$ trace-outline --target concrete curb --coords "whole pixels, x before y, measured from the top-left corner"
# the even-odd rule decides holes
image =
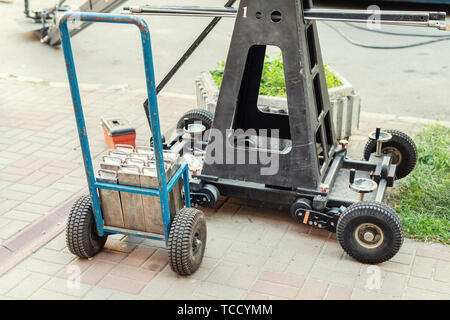
[[[408,123],[418,123],[426,125],[431,124],[440,124],[450,128],[450,121],[445,121],[421,118],[395,115],[396,114],[387,114],[368,112],[361,111],[360,114],[361,117],[377,119],[377,120],[398,121]],[[38,78],[32,77],[24,77],[12,75],[10,74],[0,73],[0,79],[4,80],[24,82],[40,85],[58,88],[64,87],[69,88],[68,82],[53,82]],[[120,90],[134,93],[146,93],[146,89],[129,89],[128,84],[123,84],[109,85],[81,83],[79,85],[81,89],[90,90],[95,90],[116,91]],[[181,99],[186,99],[196,101],[198,96],[166,92],[162,92],[158,95],[162,97]],[[0,253],[0,259],[1,257],[1,251]]]
[[[57,236],[65,229],[65,224],[64,222],[74,201],[82,195],[87,194],[87,189],[84,189],[75,195],[52,212],[46,215],[17,234],[0,245],[0,277],[2,276],[26,258],[38,250]]]

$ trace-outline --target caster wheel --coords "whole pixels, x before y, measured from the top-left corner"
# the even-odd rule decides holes
[[[205,184],[199,191],[199,193],[203,193],[207,195],[208,200],[203,202],[202,203],[201,205],[206,208],[211,208],[215,206],[215,205],[218,201],[220,197],[220,193],[218,189],[213,185],[209,184]]]
[[[360,262],[370,264],[376,264],[384,262],[392,258],[399,250],[403,242],[404,237],[403,228],[400,218],[394,210],[382,203],[378,202],[360,202],[352,205],[345,210],[339,220],[337,226],[337,236],[340,243],[345,252]]]
[[[93,213],[91,200],[89,194],[78,199],[73,205],[69,214],[66,232],[66,241],[69,251],[81,258],[89,258],[95,256],[98,252],[102,250],[108,237],[106,236],[98,236]]]
[[[191,208],[182,208],[176,215],[173,221],[170,229],[168,245],[169,257],[169,263],[172,270],[181,275],[191,275],[199,268],[203,258],[206,245],[207,235],[206,220],[204,214],[199,210]]]
[[[407,176],[415,167],[418,157],[417,148],[413,140],[406,134],[396,130],[385,130],[392,135],[392,139],[382,145],[382,153],[387,154],[393,154],[393,164],[397,165],[396,172],[396,179],[401,179]],[[372,153],[376,152],[376,140],[369,140],[366,144],[364,151],[364,159],[368,160]]]
[[[179,120],[177,124],[177,129],[184,129],[185,123],[184,119],[188,118],[187,124],[192,124],[196,122],[200,122],[205,128],[205,131],[211,129],[213,123],[214,115],[210,111],[202,109],[194,109],[185,113]]]
[[[292,217],[299,223],[303,223],[303,212],[297,210],[300,210],[298,209],[312,210],[312,203],[310,200],[303,198],[296,200],[292,205],[290,210],[291,214]]]

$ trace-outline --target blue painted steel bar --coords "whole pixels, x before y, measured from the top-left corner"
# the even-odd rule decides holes
[[[189,208],[191,207],[190,194],[189,175],[189,168],[187,164],[186,165],[183,172],[183,180],[185,204],[185,206]]]
[[[170,226],[170,213],[167,182],[165,174],[163,154],[162,139],[160,128],[153,62],[150,35],[148,26],[142,18],[128,15],[105,14],[97,13],[67,12],[61,18],[59,24],[62,44],[70,86],[80,141],[88,184],[93,206],[94,215],[99,235],[104,235],[104,229],[100,206],[97,191],[97,187],[101,187],[107,189],[111,189],[110,184],[96,183],[94,173],[82,107],[80,95],[72,51],[67,23],[70,20],[76,20],[84,22],[96,22],[115,23],[134,24],[140,29],[144,60],[148,99],[149,103],[149,117],[155,149],[155,154],[157,165],[157,174],[159,186],[158,194],[160,198],[162,217],[164,228],[164,234],[167,244]],[[137,188],[126,188],[128,192],[137,193],[143,193],[143,189]],[[188,180],[184,179],[185,191],[189,186]],[[152,195],[155,191],[145,191]],[[114,190],[119,187],[115,186]]]
[[[168,192],[172,191],[173,188],[177,182],[181,177],[184,171],[186,166],[188,166],[186,163],[182,165],[181,165],[179,169],[177,171],[173,176],[171,180],[168,184]]]
[[[104,229],[105,233],[110,234],[115,234],[119,233],[121,234],[130,235],[138,237],[156,240],[165,240],[165,236],[164,235],[160,235],[144,232],[139,231],[113,227],[105,226]]]

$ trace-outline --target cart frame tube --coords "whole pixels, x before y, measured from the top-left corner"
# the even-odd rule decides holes
[[[160,127],[152,52],[150,34],[147,23],[141,18],[134,16],[97,13],[67,12],[61,18],[59,24],[62,46],[64,54],[77,125],[79,137],[90,195],[92,200],[94,216],[99,236],[109,233],[126,233],[121,231],[113,231],[104,227],[99,198],[97,190],[99,188],[161,197],[160,198],[165,240],[167,245],[170,228],[169,192],[178,180],[183,177],[186,207],[190,207],[189,179],[189,173],[187,164],[183,164],[168,184],[165,173],[161,132]],[[134,24],[140,29],[144,60],[148,101],[149,118],[155,149],[156,165],[159,189],[155,190],[96,182],[90,151],[78,83],[67,22],[74,19],[84,22],[96,22],[113,23]],[[149,234],[147,236],[142,232],[137,231],[132,233],[138,235],[162,240]]]

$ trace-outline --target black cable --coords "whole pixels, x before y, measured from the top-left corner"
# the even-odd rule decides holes
[[[403,49],[415,47],[443,41],[450,40],[450,36],[443,37],[438,39],[421,42],[408,45],[398,46],[377,46],[364,44],[354,40],[349,37],[342,31],[336,27],[327,22],[322,21],[324,22],[324,23],[335,31],[348,42],[353,45],[360,47],[372,49],[381,49],[385,50],[392,49]]]

